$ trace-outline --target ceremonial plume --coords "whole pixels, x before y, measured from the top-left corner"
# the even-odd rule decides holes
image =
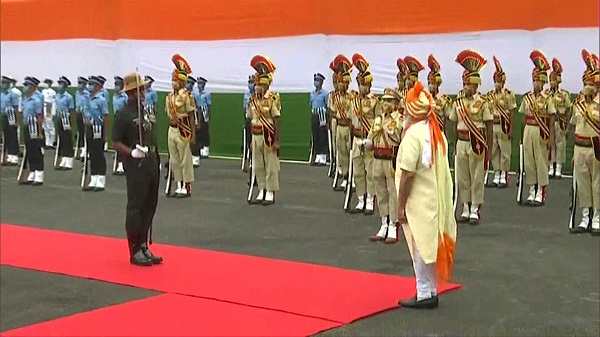
[[[493,75],[494,81],[501,82],[505,82],[506,78],[505,72],[504,72],[500,63],[500,62],[496,56],[493,56],[493,60],[495,68],[496,69]]]
[[[468,49],[460,52],[457,56],[455,61],[461,65],[465,69],[463,73],[462,78],[464,83],[479,84],[481,83],[481,79],[479,73],[483,69],[487,63],[487,61],[477,50]]]
[[[174,54],[172,57],[172,61],[175,66],[172,76],[174,80],[186,81],[189,74],[193,73],[191,67],[185,58],[179,54]]]
[[[262,75],[274,73],[276,69],[275,65],[272,62],[268,57],[261,55],[257,55],[252,58],[250,63],[251,67],[255,69],[259,75]]]
[[[360,73],[365,73],[369,70],[369,66],[370,66],[367,60],[361,54],[357,53],[355,53],[352,58],[352,62],[353,64]]]
[[[550,65],[546,57],[542,51],[538,50],[535,50],[530,53],[530,58],[534,65],[537,70],[542,71],[546,71],[550,69]]]
[[[555,73],[560,74],[564,71],[563,70],[562,66],[558,59],[554,58],[553,58],[552,62],[552,66],[553,72],[557,72]]]
[[[344,55],[340,54],[334,58],[334,59],[332,63],[333,68],[332,68],[335,72],[340,73],[349,73],[353,66],[352,62],[346,57]]]
[[[398,58],[396,64],[400,73],[405,74],[407,71],[407,66],[403,58]]]
[[[431,72],[439,73],[440,69],[441,71],[441,66],[440,64],[434,56],[433,54],[430,54],[428,58],[428,67],[430,68]]]
[[[404,58],[404,61],[409,71],[409,73],[413,74],[417,74],[421,71],[424,70],[424,67],[419,61],[416,57],[412,56],[409,55]]]

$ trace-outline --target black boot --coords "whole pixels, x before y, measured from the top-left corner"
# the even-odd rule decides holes
[[[162,257],[154,255],[150,250],[149,250],[147,241],[148,239],[148,231],[145,231],[143,237],[140,238],[141,246],[141,250],[146,257],[154,264],[158,264],[162,263],[163,259]]]
[[[145,255],[142,249],[142,245],[143,241],[140,241],[140,237],[139,232],[132,232],[128,231],[128,242],[130,242],[130,263],[135,265],[144,266],[150,266],[154,263]]]

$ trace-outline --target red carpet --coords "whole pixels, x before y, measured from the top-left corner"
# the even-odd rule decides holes
[[[1,249],[0,260],[1,264],[121,284],[165,292],[215,299],[324,319],[342,323],[347,323],[397,306],[398,299],[413,297],[415,290],[415,280],[410,278],[348,270],[337,268],[242,255],[157,244],[152,245],[152,250],[165,258],[165,264],[146,268],[129,265],[127,257],[126,240],[69,233],[2,224]],[[438,292],[455,289],[460,286],[449,284]]]
[[[180,336],[306,336],[337,327],[342,324],[315,318],[311,318],[275,311],[186,296],[171,294],[166,294],[82,313],[1,333],[4,336],[34,337],[45,336]],[[131,324],[135,320],[143,315],[145,319],[139,324]]]

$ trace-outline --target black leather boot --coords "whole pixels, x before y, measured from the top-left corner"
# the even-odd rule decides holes
[[[154,264],[144,253],[142,249],[142,245],[143,241],[140,241],[140,237],[139,232],[128,232],[128,239],[131,243],[130,248],[130,263],[135,265],[144,266],[150,266]],[[130,237],[131,234],[131,239]]]
[[[148,244],[149,233],[149,229],[146,230],[141,233],[143,234],[140,238],[141,245],[141,249],[144,254],[148,259],[152,261],[153,264],[158,264],[162,263],[163,259],[162,257],[154,255],[149,249]]]

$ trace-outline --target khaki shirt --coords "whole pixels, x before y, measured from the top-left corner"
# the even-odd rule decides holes
[[[338,123],[344,123],[343,118],[347,119],[349,124],[351,116],[350,113],[354,113],[353,112],[352,104],[353,94],[346,92],[344,93],[338,93],[334,96],[332,96],[333,100],[331,108],[333,115],[338,119]],[[345,117],[340,114],[345,112]],[[342,109],[341,113],[340,113],[339,109]]]
[[[500,108],[504,109],[508,113],[510,114],[512,110],[518,109],[517,108],[516,98],[513,92],[503,87],[499,93],[494,90],[487,93],[487,95],[489,102],[489,107],[493,115],[495,121],[500,121]]]
[[[355,97],[359,110],[352,109],[352,113],[350,114],[354,132],[361,133],[366,137],[369,131],[372,126],[376,116],[381,115],[381,105],[378,98],[374,94],[370,93],[363,98]],[[368,128],[364,127],[361,119],[365,118],[368,124]]]
[[[167,95],[166,100],[166,108],[167,114],[169,118],[174,118],[187,117],[189,113],[195,112],[195,105],[193,99],[188,90],[184,88],[185,89],[180,89],[177,93],[171,92]]]
[[[433,108],[434,112],[440,117],[450,118],[449,117],[453,109],[453,106],[451,98],[449,96],[439,93],[434,97],[435,105]]]
[[[259,98],[254,95],[250,98],[246,115],[246,118],[250,118],[253,125],[263,125],[260,121],[261,116],[265,117],[268,122],[272,125],[274,124],[273,119],[281,116],[281,104],[279,94],[275,92],[267,91],[263,98]]]
[[[595,131],[589,124],[583,114],[587,113],[591,120],[597,124],[600,124],[600,115],[599,111],[600,105],[600,94],[598,94],[591,103],[587,103],[583,100],[583,104],[588,110],[583,112],[578,103],[573,105],[573,113],[570,120],[570,124],[575,126],[575,133],[581,136],[588,137],[592,137],[599,136]]]
[[[485,128],[485,122],[493,121],[493,116],[490,111],[488,102],[481,94],[477,93],[470,98],[461,98],[469,114],[475,125],[479,128]],[[458,102],[454,102],[453,107],[450,112],[449,119],[457,124],[457,130],[469,130],[466,125],[461,115],[462,113],[459,109]]]
[[[528,104],[525,98],[525,96],[529,96],[533,97],[533,101],[535,102],[535,106],[540,116],[545,117],[556,114],[556,109],[554,105],[552,97],[549,93],[544,91],[537,95],[530,91],[524,95],[518,112],[525,115],[527,117],[533,117],[533,113],[530,109]]]
[[[383,113],[375,118],[372,128],[368,135],[368,138],[373,141],[373,148],[384,148],[389,149],[397,146],[400,144],[402,129],[402,121],[400,113],[396,111],[389,114]]]

